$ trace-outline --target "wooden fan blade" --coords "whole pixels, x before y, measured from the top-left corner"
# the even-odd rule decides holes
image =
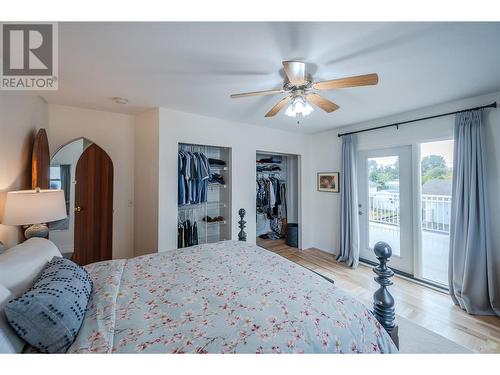
[[[275,89],[271,90],[268,90],[252,92],[243,93],[233,94],[230,95],[231,98],[237,98],[246,97],[257,96],[270,95],[277,94],[285,92],[283,89]]]
[[[306,97],[307,100],[312,103],[329,113],[341,108],[336,104],[315,93],[308,93]]]
[[[295,86],[299,86],[305,84],[305,63],[296,61],[283,61],[284,70],[290,83]]]
[[[289,95],[281,100],[267,113],[266,113],[265,117],[270,117],[274,116],[285,106],[290,102],[291,98]]]
[[[355,76],[332,80],[324,81],[312,84],[314,89],[323,90],[340,88],[344,88],[361,86],[376,85],[378,82],[378,76],[376,73],[364,75]]]

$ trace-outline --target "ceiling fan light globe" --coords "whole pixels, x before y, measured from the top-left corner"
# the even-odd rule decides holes
[[[292,117],[296,117],[300,114],[303,118],[304,117],[308,115],[314,110],[312,106],[307,102],[306,102],[304,98],[300,96],[296,96],[292,101],[292,102],[288,107],[285,113],[287,116]]]
[[[304,108],[302,112],[303,116],[307,116],[314,111],[314,109],[310,104],[306,102]]]
[[[293,105],[289,105],[286,110],[285,113],[287,116],[291,117],[295,117],[296,115],[297,114],[293,111],[292,106]]]

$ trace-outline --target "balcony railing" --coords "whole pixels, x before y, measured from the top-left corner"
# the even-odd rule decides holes
[[[449,234],[450,222],[451,200],[451,196],[437,195],[421,195],[422,221],[422,229],[425,230]],[[399,193],[379,192],[375,193],[371,193],[369,197],[369,221],[372,222],[391,225],[399,227],[400,223],[400,204]]]
[[[379,193],[370,194],[369,199],[369,221],[379,223],[387,224],[396,226],[400,226],[400,206],[399,193],[377,192]]]
[[[436,195],[422,195],[422,229],[449,234],[450,228],[451,196]]]

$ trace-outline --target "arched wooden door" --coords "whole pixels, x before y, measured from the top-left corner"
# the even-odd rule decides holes
[[[75,175],[76,179],[75,192],[74,254],[72,260],[81,265],[112,259],[112,232],[113,210],[113,166],[112,161],[106,152],[95,143],[85,149],[78,161]]]

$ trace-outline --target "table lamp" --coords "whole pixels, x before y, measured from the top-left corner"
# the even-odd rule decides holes
[[[34,190],[25,190],[9,192],[7,193],[3,220],[2,224],[7,225],[23,225],[28,226],[24,233],[26,239],[33,237],[47,237],[49,232],[46,223],[63,219],[67,217],[65,199],[63,190],[41,190],[38,188]]]

